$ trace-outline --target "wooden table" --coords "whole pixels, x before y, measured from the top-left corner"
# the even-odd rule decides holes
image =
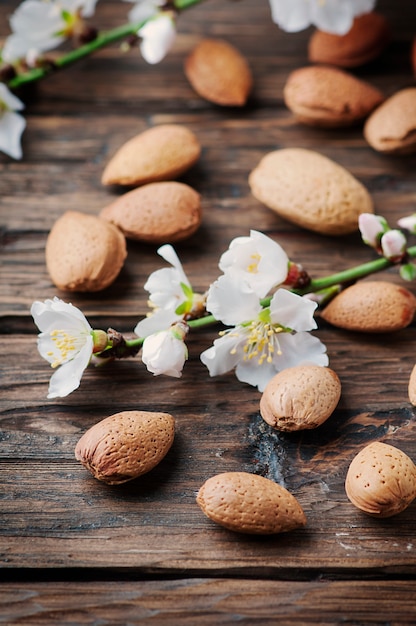
[[[342,398],[333,416],[320,428],[288,435],[271,430],[259,416],[259,391],[239,382],[233,374],[210,379],[198,355],[210,345],[218,329],[193,332],[188,342],[190,356],[181,379],[151,376],[137,358],[118,361],[101,370],[88,369],[78,390],[64,399],[46,400],[50,369],[36,351],[37,330],[29,313],[31,302],[58,296],[78,306],[96,329],[111,326],[129,334],[148,309],[143,284],[150,273],[164,264],[153,247],[129,241],[126,265],[113,286],[98,294],[66,293],[56,290],[46,271],[44,253],[46,238],[56,219],[69,209],[95,214],[115,196],[99,182],[103,167],[119,145],[151,125],[169,122],[184,124],[197,134],[203,148],[199,162],[181,179],[202,193],[203,225],[195,236],[175,246],[195,291],[203,292],[219,274],[218,259],[233,238],[257,228],[282,244],[292,260],[302,263],[314,278],[376,258],[356,234],[336,239],[314,234],[280,219],[251,195],[246,178],[266,151],[295,146],[317,150],[349,169],[371,192],[378,212],[392,223],[416,210],[416,157],[387,157],[373,151],[364,141],[360,127],[329,131],[300,126],[283,104],[282,90],[289,71],[307,64],[307,43],[311,30],[295,34],[283,33],[272,23],[267,2],[209,0],[179,17],[176,46],[159,66],[146,65],[137,50],[123,55],[116,44],[24,91],[26,125],[21,162],[0,156],[1,180],[2,263],[0,297],[2,321],[1,423],[0,622],[10,624],[304,624],[416,624],[416,503],[398,516],[384,520],[369,518],[350,504],[343,488],[349,462],[365,444],[380,440],[399,447],[416,461],[416,419],[407,396],[408,377],[415,362],[416,325],[392,335],[370,336],[338,330],[320,321],[318,334],[327,347],[331,365],[342,381]],[[135,481],[113,488],[97,481],[74,458],[75,443],[92,424],[113,413],[132,409],[169,411],[177,420],[177,434],[171,451],[155,470]],[[205,517],[194,500],[201,483],[216,473],[236,470],[258,473],[286,486],[301,502],[309,521],[304,529],[271,537],[251,537],[228,532]],[[183,62],[190,49],[204,36],[226,38],[246,55],[254,74],[254,90],[246,108],[218,108],[196,95],[183,74]],[[412,1],[380,0],[378,8],[391,21],[392,43],[377,61],[354,71],[389,94],[414,83],[409,60],[410,40],[415,33],[416,7]],[[129,6],[115,0],[100,0],[95,23],[103,30],[124,22]],[[8,33],[6,18],[18,2],[3,0],[0,8],[2,36]],[[382,277],[401,284],[395,268]]]

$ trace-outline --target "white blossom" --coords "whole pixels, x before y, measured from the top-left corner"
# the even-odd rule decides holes
[[[278,371],[305,362],[309,362],[324,366],[328,364],[326,349],[319,339],[310,335],[308,331],[317,327],[313,315],[318,304],[282,288],[277,290],[267,308],[262,308],[258,297],[245,286],[241,294],[236,293],[241,287],[232,281],[231,276],[224,276],[217,280],[221,284],[211,295],[207,301],[207,308],[222,322],[235,325],[221,333],[212,346],[201,354],[201,360],[207,367],[211,376],[223,374],[234,369],[237,377],[240,381],[248,383],[263,391],[267,383]],[[230,311],[230,304],[234,301],[238,302]]]
[[[50,380],[48,398],[65,397],[73,391],[78,388],[83,373],[90,361],[94,350],[94,332],[84,315],[78,308],[55,297],[54,299],[43,302],[37,301],[32,304],[31,313],[37,326],[41,332],[38,336],[38,349],[41,356],[51,364],[52,368],[58,368]]]
[[[142,360],[149,371],[156,375],[164,374],[173,377],[179,378],[182,374],[183,367],[188,355],[187,348],[184,342],[184,339],[188,331],[186,324],[180,322],[163,331],[158,332],[145,338],[142,349]]]
[[[152,18],[156,16],[160,10],[161,7],[165,5],[165,0],[123,0],[135,4],[128,14],[128,18],[130,22],[134,23],[139,22],[143,22]]]
[[[15,159],[19,159],[22,157],[21,138],[23,132],[26,126],[26,121],[23,116],[16,112],[22,110],[24,106],[20,99],[11,93],[4,83],[0,83],[0,150]]]
[[[141,337],[146,337],[151,334],[166,329],[176,322],[182,320],[184,316],[200,305],[202,306],[202,299],[200,295],[193,292],[191,285],[184,271],[181,263],[173,247],[169,244],[165,244],[158,249],[158,254],[168,262],[172,267],[159,269],[152,273],[147,280],[144,287],[149,293],[149,304],[152,308],[151,314],[136,325],[134,332]]]
[[[41,53],[57,47],[70,36],[75,25],[81,17],[90,17],[94,12],[97,0],[24,0],[9,19],[12,33],[6,40],[2,52],[3,61],[11,63],[28,56],[32,58]]]
[[[294,32],[302,30],[312,25],[316,26],[318,29],[339,35],[345,35],[350,29],[356,16],[372,11],[377,0],[269,0],[273,20],[279,27],[288,32]]]
[[[171,14],[160,12],[157,16],[146,23],[139,29],[137,34],[142,39],[140,43],[140,50],[143,57],[149,64],[157,64],[164,58],[174,43],[176,36],[176,24]]]
[[[231,272],[236,282],[245,281],[261,299],[273,288],[283,283],[287,277],[289,264],[289,260],[282,247],[267,236],[252,229],[249,237],[238,237],[231,241],[229,248],[220,258],[219,267],[226,274]]]

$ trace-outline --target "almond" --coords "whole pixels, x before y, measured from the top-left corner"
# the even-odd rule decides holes
[[[395,515],[406,509],[416,496],[416,467],[413,462],[404,452],[397,448],[381,442],[373,442],[360,451],[352,461],[347,472],[345,486],[347,497],[359,509],[371,515],[383,518]]]
[[[298,148],[287,148],[271,152],[264,156],[249,176],[249,184],[253,195],[281,217],[302,227],[327,235],[342,235],[358,230],[358,216],[365,212],[373,213],[373,202],[367,190],[353,175],[340,165],[315,151]]]
[[[102,175],[102,184],[107,185],[121,185],[138,186],[150,182],[175,179],[196,163],[200,156],[201,148],[199,141],[193,132],[184,126],[175,124],[166,124],[152,127],[134,137],[122,145],[107,164]]]
[[[409,380],[408,387],[408,394],[410,402],[413,406],[416,406],[416,365],[415,365],[412,370]]]
[[[359,122],[369,115],[384,99],[383,93],[368,83],[346,72],[336,68],[321,66],[310,66],[295,70],[289,76],[285,85],[283,93],[285,104],[294,114],[299,122],[309,125],[324,127],[338,127],[351,125]]]
[[[388,22],[384,16],[375,12],[370,12],[356,17],[349,32],[344,35],[338,35],[318,30],[310,37],[308,52],[310,62],[328,64],[340,67],[351,68],[367,63],[378,57],[390,40],[390,30]]]
[[[203,98],[213,103],[225,106],[243,106],[247,100],[253,84],[251,71],[247,61],[240,51],[226,41],[218,39],[204,39],[195,47],[185,62],[185,74],[194,90]]]
[[[373,149],[379,152],[391,154],[406,154],[416,152],[416,87],[410,87],[397,92],[382,103],[369,117],[364,126],[364,137]]]
[[[244,472],[226,472],[209,478],[198,491],[197,502],[207,517],[227,529],[238,532],[252,534],[271,534],[289,531],[306,525],[306,517],[298,501],[291,493],[281,486],[266,478]]]
[[[171,447],[174,439],[175,421],[169,413],[140,411],[124,411],[112,415],[99,422],[86,431],[77,444],[75,450],[75,456],[92,474],[95,478],[108,484],[120,484],[131,480],[152,470],[165,456]]]
[[[60,289],[70,291],[94,292],[102,290],[109,286],[119,274],[127,254],[125,237],[118,228],[97,216],[89,215],[74,211],[67,211],[53,225],[46,242],[46,263],[49,274],[55,285]]]
[[[334,326],[349,330],[361,332],[385,333],[399,330],[405,328],[412,322],[416,309],[416,298],[410,291],[405,288],[386,281],[360,281],[347,288],[334,297],[321,313],[321,317]]]
[[[336,373],[331,368],[305,364],[284,369],[273,377],[266,386],[260,401],[260,413],[264,420],[273,427],[282,431],[293,431],[316,428],[329,418],[337,406],[341,393],[341,383]]]
[[[175,181],[165,181],[146,184],[119,197],[111,204],[101,210],[100,217],[113,223],[129,238],[149,243],[158,243],[174,242],[189,238],[199,227],[202,219],[200,196],[196,191],[186,184]]]

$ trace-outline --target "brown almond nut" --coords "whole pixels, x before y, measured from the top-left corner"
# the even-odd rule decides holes
[[[124,411],[112,415],[102,420],[87,430],[77,443],[75,450],[75,456],[92,474],[97,479],[108,484],[120,484],[138,477],[152,470],[165,456],[171,447],[174,439],[175,423],[174,419],[170,414],[161,412],[133,411]]]
[[[285,85],[283,93],[285,104],[292,111],[299,122],[309,125],[329,128],[346,126],[358,123],[370,114],[384,99],[382,92],[366,82],[344,71],[333,67],[319,66],[310,66],[295,70],[289,76]]]
[[[304,526],[306,522],[306,517],[302,508],[296,498],[283,487],[264,477],[244,472],[226,472],[209,478],[200,488],[197,497],[197,502],[205,515],[218,524],[230,530],[242,533],[265,535],[289,531]]]
[[[227,106],[243,106],[246,102],[251,91],[253,82],[250,68],[246,59],[236,48],[224,40],[216,39],[204,39],[196,46],[187,58],[184,66],[185,74],[194,90],[203,98],[218,105]]]
[[[74,211],[67,211],[54,224],[47,238],[45,253],[47,270],[54,284],[60,289],[69,291],[94,292],[102,290],[109,286],[117,277],[123,265],[127,254],[125,237],[118,228],[97,216],[89,215]]]
[[[360,281],[347,288],[334,297],[325,308],[321,311],[320,316],[334,326],[348,330],[373,333],[385,333],[400,330],[406,327],[412,322],[416,309],[416,298],[410,291],[405,288],[386,281]]]
[[[410,403],[414,406],[416,406],[416,365],[415,365],[412,370],[409,380],[408,387],[408,394]]]
[[[337,163],[315,151],[298,148],[287,148],[274,151],[265,155],[249,175],[249,183],[252,193],[256,198],[274,211],[281,217],[302,227],[327,235],[342,235],[358,230],[358,218],[361,213],[374,211],[372,199],[365,187],[347,170]]]
[[[373,112],[368,118],[364,126],[364,136],[366,140],[373,149],[379,152],[390,154],[407,154],[416,152],[416,87],[410,87],[397,92],[386,100],[378,107]]]
[[[336,408],[341,395],[341,384],[338,376],[331,368],[305,364],[284,369],[273,377],[268,383],[265,388],[260,401],[260,412],[263,419],[274,428],[283,431],[293,431],[316,428],[326,421]]]
[[[416,467],[411,459],[401,450],[393,446],[380,442],[373,442],[360,451],[351,462],[346,476],[345,487],[347,497],[359,509],[371,515],[382,518],[390,517],[399,513],[406,509],[416,496]]]
[[[338,35],[318,30],[314,32],[309,41],[308,53],[309,61],[316,63],[323,63],[346,68],[350,68],[365,64],[379,56],[390,40],[390,30],[388,22],[384,16],[375,12],[370,12],[356,17],[349,32],[344,35]]]
[[[113,223],[123,232],[126,237],[148,243],[163,243],[180,241],[189,237],[199,228],[202,217],[200,196],[196,191],[186,184],[174,181],[165,181],[146,184],[118,197],[113,203],[102,209],[100,215],[103,219]]]
[[[184,126],[177,124],[165,124],[152,127],[134,137],[122,145],[110,160],[104,170],[101,181],[105,185],[119,185],[138,186],[150,182],[175,179],[196,163],[200,156],[201,148],[199,141],[193,132]]]

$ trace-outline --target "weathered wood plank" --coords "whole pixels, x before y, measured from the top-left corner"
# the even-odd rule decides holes
[[[17,583],[0,585],[0,613],[8,624],[34,624],[41,626],[54,622],[64,625],[70,624],[161,623],[169,625],[186,624],[193,626],[196,620],[201,624],[235,624],[250,625],[254,622],[266,625],[316,624],[320,626],[341,624],[406,625],[414,623],[416,616],[414,598],[416,587],[415,581],[335,582],[319,580],[308,583],[292,581],[286,582],[265,580],[187,579],[178,581],[150,581],[122,582],[110,581],[91,583],[33,583],[27,586]]]
[[[204,150],[199,163],[182,178],[202,194],[204,221],[200,232],[177,248],[195,290],[203,292],[218,275],[218,259],[232,238],[255,228],[272,236],[315,277],[375,258],[356,235],[333,240],[307,232],[277,218],[251,196],[246,177],[264,153],[279,147],[298,146],[317,150],[344,165],[370,189],[378,212],[394,224],[398,217],[414,212],[416,157],[396,158],[377,154],[364,143],[361,127],[329,132],[299,126],[283,105],[282,89],[289,71],[305,63],[308,32],[292,35],[281,33],[270,21],[268,3],[209,1],[181,16],[178,38],[171,55],[157,67],[146,66],[137,51],[122,57],[116,45],[24,92],[28,125],[24,138],[24,159],[18,163],[0,155],[0,209],[2,240],[0,303],[2,343],[0,413],[0,496],[1,500],[0,559],[4,574],[55,568],[65,576],[72,568],[129,575],[270,577],[307,580],[323,573],[345,577],[415,575],[415,504],[395,519],[370,519],[352,507],[344,493],[344,476],[351,459],[364,444],[379,439],[398,446],[416,460],[415,413],[407,398],[407,380],[414,363],[415,324],[397,335],[377,337],[341,332],[321,323],[318,333],[328,347],[330,362],[341,378],[343,392],[340,404],[331,419],[316,431],[291,435],[274,433],[259,417],[259,393],[241,384],[231,375],[211,381],[197,355],[210,344],[214,334],[205,331],[190,338],[190,360],[180,381],[149,376],[137,359],[110,364],[106,371],[89,369],[78,391],[61,401],[45,400],[50,369],[36,353],[36,331],[28,311],[33,300],[59,295],[80,307],[96,327],[114,326],[129,333],[146,311],[145,281],[150,272],[163,265],[154,248],[129,242],[128,262],[113,287],[100,294],[66,294],[56,291],[46,272],[44,250],[47,234],[56,219],[69,208],[95,214],[119,192],[102,188],[99,177],[108,158],[121,143],[150,125],[167,122],[186,123],[199,137]],[[283,615],[289,624],[311,617],[320,625],[344,619],[385,623],[387,613],[392,624],[414,618],[413,582],[281,584],[241,581],[144,582],[140,598],[135,583],[118,584],[126,616],[142,614],[191,624],[191,612],[200,610],[210,595],[215,608],[202,614],[205,621],[249,623],[254,614],[271,620]],[[149,476],[113,489],[97,482],[74,459],[75,442],[90,425],[113,412],[134,408],[167,410],[177,418],[177,439],[167,458]],[[202,515],[195,502],[195,493],[206,478],[220,471],[241,469],[265,475],[287,486],[300,499],[309,520],[306,529],[274,538],[241,537],[217,527]],[[247,56],[255,77],[254,91],[247,108],[225,110],[206,103],[196,96],[183,75],[183,60],[199,36],[225,36]],[[59,615],[59,622],[106,619],[102,586],[97,582],[79,611],[72,607],[72,598],[80,597],[80,588],[73,583],[69,602],[60,601],[59,586],[2,586],[6,608],[17,623],[45,623],[49,616]],[[393,42],[380,60],[356,72],[388,93],[413,82],[408,54],[414,27],[415,3],[400,11],[392,0],[380,0],[379,7],[392,20]],[[107,29],[127,14],[126,3],[101,0],[96,18]],[[189,611],[173,611],[165,596],[177,603],[188,597]],[[121,611],[117,592],[107,598],[107,610]],[[346,617],[339,608],[355,598],[358,602]],[[0,8],[2,17],[17,4],[6,0]],[[383,276],[399,281],[394,269]],[[1,34],[5,33],[6,21],[0,21]],[[17,601],[8,608],[11,593]]]

